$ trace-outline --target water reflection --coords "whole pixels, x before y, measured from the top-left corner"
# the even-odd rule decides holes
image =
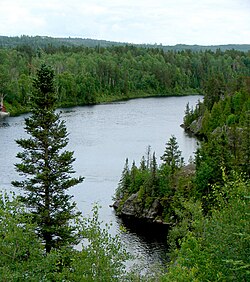
[[[140,240],[140,244],[137,245],[145,244],[144,252],[146,253],[148,258],[154,253],[152,261],[155,261],[155,256],[157,256],[159,261],[165,262],[167,259],[168,248],[167,239],[168,234],[169,226],[160,224],[154,224],[141,220],[137,220],[130,218],[122,217],[124,218],[119,218],[118,222],[119,226],[123,226],[122,229],[125,228],[125,234],[121,235],[122,239],[129,242],[136,240]]]

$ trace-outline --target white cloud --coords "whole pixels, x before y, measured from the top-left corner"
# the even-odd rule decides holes
[[[201,0],[197,1],[189,0],[80,0],[1,0],[0,7],[1,12],[0,25],[0,31],[2,35],[19,35],[23,34],[32,35],[65,36],[74,36],[94,38],[118,41],[140,43],[159,43],[170,45],[179,43],[208,45],[206,44],[250,43],[250,1],[246,0]]]

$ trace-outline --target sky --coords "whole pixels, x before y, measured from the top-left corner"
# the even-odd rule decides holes
[[[161,44],[165,45],[186,44],[211,45],[230,44],[250,44],[250,0],[0,0],[0,35],[11,36],[27,35],[31,36],[72,37],[88,38],[131,43]]]

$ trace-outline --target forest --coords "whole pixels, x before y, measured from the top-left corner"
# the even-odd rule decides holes
[[[1,255],[0,268],[1,281],[248,281],[250,277],[250,228],[249,223],[250,207],[249,203],[250,147],[250,53],[236,50],[195,51],[189,50],[176,51],[126,45],[102,47],[66,46],[54,46],[50,44],[39,48],[28,45],[5,47],[0,48],[0,93],[4,95],[7,109],[13,115],[29,111],[35,115],[26,121],[26,129],[36,138],[16,141],[32,155],[21,153],[17,156],[24,162],[17,166],[21,173],[34,175],[34,180],[29,178],[21,182],[13,182],[16,186],[30,191],[31,198],[2,194],[0,200],[0,251]],[[199,138],[200,144],[194,158],[185,165],[175,135],[166,141],[166,146],[160,161],[156,160],[154,151],[149,147],[146,155],[142,156],[140,164],[133,162],[131,168],[127,159],[114,196],[117,202],[117,214],[121,212],[124,204],[133,194],[138,216],[157,202],[159,208],[154,220],[170,224],[168,237],[170,262],[162,269],[155,269],[143,276],[135,270],[128,271],[124,264],[130,255],[123,249],[119,238],[112,238],[106,229],[101,229],[98,217],[98,208],[94,207],[92,219],[85,219],[77,216],[61,191],[84,179],[65,179],[64,165],[72,172],[73,153],[58,154],[68,141],[63,123],[56,123],[59,117],[51,112],[50,103],[55,107],[61,107],[101,103],[116,100],[151,96],[189,95],[199,93],[205,96],[193,109],[187,104],[183,121],[183,129]],[[42,190],[35,191],[34,187],[43,181],[47,182],[47,174],[53,183],[54,201],[52,208],[44,211],[36,204],[37,214],[27,213],[24,204],[33,205],[36,200],[45,198]],[[75,235],[67,224],[67,220],[76,218],[74,229],[80,237],[88,240],[80,252],[70,247],[70,235]],[[38,99],[33,96],[48,87],[53,94],[48,96],[45,104],[42,96]],[[54,228],[49,221],[45,222],[48,212],[55,214],[58,227]],[[50,66],[42,79],[38,77],[40,66],[45,64]],[[44,171],[39,166],[35,158],[41,158],[44,162]],[[36,146],[45,146],[46,154],[40,154]],[[63,213],[61,209],[53,209],[64,204],[68,213]],[[49,232],[56,235],[48,241],[45,235]],[[45,249],[43,240],[54,243]],[[52,122],[50,131],[46,121]],[[51,155],[51,164],[46,158]],[[58,182],[54,175],[60,175]],[[50,175],[50,165],[54,166]],[[43,79],[47,82],[44,88]]]
[[[36,37],[30,43],[13,46],[0,48],[0,93],[5,96],[5,101],[8,111],[13,115],[28,111],[32,80],[37,68],[44,62],[55,69],[55,81],[59,107],[92,104],[139,97],[152,96],[203,94],[206,89],[212,86],[214,79],[222,91],[233,91],[237,89],[236,78],[249,76],[250,61],[249,52],[238,51],[233,49],[222,51],[218,48],[214,51],[208,50],[195,52],[190,49],[178,51],[171,50],[165,51],[161,48],[149,48],[130,45],[102,47],[100,44],[94,47],[58,45],[48,44],[44,46],[38,41],[41,46],[33,45]]]

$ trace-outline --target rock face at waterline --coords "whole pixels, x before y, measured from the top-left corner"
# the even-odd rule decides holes
[[[197,136],[199,136],[201,131],[202,125],[202,118],[204,117],[199,117],[199,118],[195,120],[188,126],[186,126],[183,124],[180,126],[184,128],[186,132],[189,132]]]
[[[144,208],[146,207],[142,208],[141,201],[139,201],[138,192],[137,193],[130,195],[123,205],[121,205],[121,200],[117,200],[113,205],[113,206],[117,211],[120,216],[133,217],[146,220],[149,222],[159,222],[163,223],[163,221],[157,218],[161,213],[163,208],[158,197],[153,202],[150,207]]]

